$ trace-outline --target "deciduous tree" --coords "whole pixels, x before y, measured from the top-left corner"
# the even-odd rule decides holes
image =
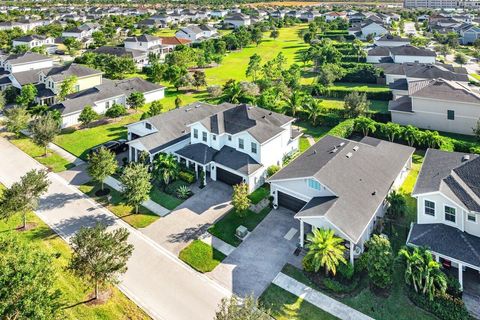
[[[39,146],[44,148],[45,152],[44,156],[48,156],[48,151],[47,147],[49,143],[53,142],[54,138],[60,133],[60,128],[59,121],[55,117],[53,113],[48,113],[44,115],[39,116],[34,119],[30,125],[30,130],[32,134],[32,138],[33,142]]]
[[[18,136],[22,130],[28,128],[28,123],[30,119],[30,115],[25,107],[13,107],[4,111],[5,118],[4,123],[8,132],[11,132]]]
[[[353,91],[345,96],[344,101],[344,108],[347,114],[351,118],[355,118],[361,115],[363,115],[368,111],[370,103],[367,98],[366,93],[358,93],[357,91]]]
[[[66,96],[74,92],[75,90],[75,86],[78,80],[78,76],[72,75],[65,78],[60,87],[59,94],[58,92],[58,97],[59,101],[61,101],[65,100]]]
[[[248,197],[248,185],[245,183],[241,183],[233,186],[232,204],[234,208],[236,213],[241,216],[244,216],[251,203],[250,199]]]
[[[92,179],[101,185],[101,190],[104,190],[104,180],[109,176],[115,173],[118,167],[118,164],[114,154],[110,151],[104,147],[100,147],[96,152],[91,153],[88,157],[88,165],[87,170]]]
[[[135,110],[141,107],[145,104],[145,97],[143,93],[141,92],[135,91],[130,94],[127,99],[127,103],[129,107],[135,109]]]
[[[138,213],[138,208],[141,203],[149,199],[149,195],[151,188],[151,176],[148,169],[148,166],[141,163],[130,163],[124,170],[120,178],[122,185],[122,193],[126,200],[127,204],[134,206],[135,210],[135,213]]]
[[[91,122],[95,121],[99,117],[98,113],[96,113],[91,105],[86,105],[79,116],[78,120],[85,126],[88,126]]]

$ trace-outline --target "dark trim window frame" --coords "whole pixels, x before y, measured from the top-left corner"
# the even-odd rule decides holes
[[[430,200],[425,200],[424,203],[424,212],[426,215],[435,216],[435,202],[429,201]]]
[[[452,207],[445,205],[444,208],[445,216],[445,220],[448,221],[455,223],[456,223],[456,209]]]
[[[243,149],[242,150],[244,149],[244,140],[241,138],[239,138],[238,141],[239,149]]]
[[[207,132],[203,131],[202,134],[202,141],[207,142],[208,138]]]
[[[198,139],[198,129],[194,129],[193,132],[193,137],[196,139]]]
[[[150,123],[146,122],[145,123],[145,128],[149,130],[151,130],[152,129],[152,125]]]
[[[251,142],[251,152],[255,154],[257,154],[257,144],[255,142]]]
[[[477,221],[477,219],[476,214],[472,213],[467,213],[467,220],[470,222],[476,223]]]
[[[453,110],[447,110],[447,120],[455,120],[455,111]]]

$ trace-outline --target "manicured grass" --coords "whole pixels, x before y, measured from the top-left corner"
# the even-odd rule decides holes
[[[316,125],[318,126],[313,126],[311,122],[307,121],[299,121],[294,124],[294,125],[299,127],[304,134],[304,135],[308,135],[312,136],[315,141],[317,141],[321,138],[328,133],[331,128],[331,127]]]
[[[379,92],[390,91],[389,87],[384,85],[373,84],[355,83],[348,83],[336,82],[335,84],[330,87],[333,88],[343,89],[360,90],[366,92]]]
[[[270,195],[269,185],[267,184],[261,187],[260,187],[253,192],[249,195],[248,196],[252,204],[257,204],[265,198],[266,198]]]
[[[236,229],[241,225],[245,226],[249,231],[253,231],[253,230],[266,216],[272,209],[268,207],[264,209],[259,213],[256,213],[249,210],[243,218],[239,216],[234,209],[228,212],[224,217],[209,228],[208,232],[226,242],[236,247],[241,244],[241,240],[236,237],[235,234]]]
[[[440,131],[439,134],[447,137],[461,141],[469,142],[474,143],[478,146],[480,147],[480,138],[479,140],[476,136],[470,135],[457,134],[457,133],[444,132]]]
[[[264,40],[258,46],[251,45],[238,51],[229,53],[223,60],[220,66],[205,70],[207,78],[208,85],[219,84],[223,84],[230,79],[241,80],[246,80],[247,78],[245,74],[250,58],[255,53],[260,55],[262,59],[262,64],[276,57],[279,52],[283,52],[288,65],[295,63],[302,65],[299,56],[300,52],[308,47],[298,35],[299,32],[307,26],[305,23],[290,27],[279,29],[279,37],[276,39],[269,38],[269,33],[264,33]]]
[[[471,73],[472,74],[468,74],[477,80],[480,81],[480,75],[479,74]]]
[[[333,320],[338,318],[320,309],[299,297],[298,297],[272,283],[264,292],[260,298],[260,303],[271,312],[271,315],[277,320],[289,320],[293,319],[298,320]]]
[[[18,232],[20,238],[29,243],[38,251],[43,252],[52,257],[52,263],[57,278],[55,282],[55,288],[62,292],[65,307],[61,319],[102,319],[106,320],[111,319],[150,319],[144,312],[115,287],[112,287],[112,296],[105,304],[97,305],[88,305],[84,303],[88,299],[88,295],[93,292],[93,287],[91,283],[88,283],[73,275],[65,269],[69,262],[71,255],[71,251],[66,242],[62,239],[42,221],[36,215],[32,213],[28,215],[28,221],[36,224],[35,228],[31,230],[22,232]],[[6,222],[0,220],[0,232],[16,232],[14,229],[21,224],[21,218],[18,216]]]
[[[305,151],[311,146],[310,143],[307,138],[303,137],[301,137],[299,142],[299,146],[300,152],[304,152]]]
[[[321,97],[323,98],[319,98],[322,100],[322,107],[329,109],[344,109],[344,100],[340,99],[328,98]],[[373,100],[369,100],[370,102],[369,109],[371,112],[378,113],[388,113],[388,101]]]
[[[184,201],[184,200],[178,198],[174,196],[168,194],[160,190],[156,187],[153,187],[150,193],[150,196],[151,200],[170,210],[174,209]]]
[[[38,146],[32,142],[32,140],[24,136],[17,138],[12,135],[8,135],[8,140],[24,152],[54,172],[60,172],[68,169],[75,166],[69,162],[59,155],[49,149],[46,157],[44,156],[45,152],[44,148]]]
[[[214,268],[224,260],[226,256],[222,253],[211,246],[205,243],[200,240],[195,240],[182,250],[179,254],[179,258],[186,263],[196,270],[203,273],[212,271]]]
[[[123,197],[119,192],[111,188],[109,196],[111,197],[109,202],[107,196],[98,197],[94,194],[101,187],[91,182],[79,187],[80,190],[104,206],[115,215],[136,228],[142,228],[146,227],[158,219],[160,217],[140,205],[138,214],[136,214],[134,209],[132,206],[125,204]]]

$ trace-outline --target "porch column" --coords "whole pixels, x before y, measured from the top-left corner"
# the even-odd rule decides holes
[[[196,178],[198,181],[198,165],[199,164],[195,163],[195,172]]]
[[[207,174],[206,166],[203,166],[204,178],[204,183],[205,187],[207,183],[207,178],[206,174]]]
[[[458,263],[458,278],[460,286],[460,287],[463,291],[463,265],[460,263]]]
[[[351,240],[350,243],[350,263],[353,267],[354,263],[354,249],[355,245]]]
[[[179,155],[177,155],[177,162],[179,162],[180,164],[181,160],[181,159]]]
[[[436,262],[440,262],[440,258],[439,255],[435,255],[435,258]]]
[[[189,161],[186,157],[186,167],[189,168]]]
[[[302,220],[300,220],[300,245],[303,249],[304,245],[304,221]]]

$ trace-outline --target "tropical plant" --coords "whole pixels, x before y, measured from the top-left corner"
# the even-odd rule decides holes
[[[399,124],[391,122],[388,122],[388,123],[383,126],[382,125],[382,130],[385,135],[386,135],[390,142],[393,142],[396,136],[400,137],[403,131],[402,126],[399,125]]]
[[[241,216],[244,216],[251,203],[251,202],[248,196],[248,185],[245,183],[241,183],[233,186],[232,204],[234,208],[236,213]]]
[[[447,287],[447,280],[445,275],[441,270],[441,265],[439,262],[435,261],[431,252],[424,248],[415,247],[413,248],[404,248],[399,251],[399,256],[404,258],[406,263],[405,278],[406,283],[412,286],[416,292],[427,296],[431,302],[436,294],[445,294]]]
[[[276,165],[272,165],[267,168],[267,177],[271,177],[272,176],[281,169],[280,168],[280,167]]]
[[[190,188],[189,187],[185,185],[181,185],[176,191],[177,197],[181,199],[186,199],[190,196],[191,192]]]
[[[442,138],[438,132],[436,131],[425,130],[421,136],[421,140],[423,144],[427,146],[429,148],[436,148],[440,146],[442,142]]]
[[[312,124],[316,127],[318,117],[322,114],[322,106],[321,106],[323,101],[319,99],[316,99],[310,96],[309,95],[307,99],[305,99],[303,108],[304,110],[307,114],[308,118],[312,120]]]
[[[243,299],[239,299],[237,296],[233,295],[229,298],[223,298],[220,303],[219,308],[215,315],[214,320],[271,320],[270,311],[263,308],[253,296],[248,296]]]
[[[224,100],[231,103],[239,103],[241,98],[242,98],[243,92],[241,88],[240,83],[235,80],[231,79],[224,84],[223,89],[223,100]]]
[[[362,132],[364,136],[368,136],[369,132],[374,133],[376,130],[375,121],[370,118],[361,116],[363,117],[356,118],[355,121],[355,129]]]
[[[419,129],[411,125],[406,125],[408,126],[404,127],[402,135],[403,137],[407,142],[409,146],[412,146],[416,143],[414,142],[418,142],[419,130]]]
[[[177,178],[180,171],[180,167],[176,159],[172,154],[163,153],[159,153],[155,155],[153,162],[153,177],[158,180],[163,182],[166,186]]]
[[[115,173],[118,167],[118,164],[116,159],[114,153],[102,146],[97,150],[88,156],[88,165],[87,170],[92,179],[101,185],[101,190],[105,189],[104,188],[104,180],[109,176]]]
[[[321,229],[315,228],[307,237],[308,243],[307,245],[308,251],[304,259],[308,263],[312,266],[314,271],[317,272],[323,267],[325,271],[325,275],[331,273],[335,275],[339,263],[348,263],[344,257],[345,248],[343,239],[336,236],[333,230]]]
[[[344,101],[344,108],[347,114],[351,118],[355,118],[368,112],[369,107],[370,103],[367,98],[366,93],[361,93],[354,91],[345,96]]]
[[[393,190],[387,197],[386,199],[389,205],[389,206],[386,212],[388,216],[395,219],[403,216],[405,213],[407,207],[406,205],[406,201],[404,195],[395,190]]]
[[[285,105],[285,109],[292,114],[293,117],[295,117],[296,113],[300,107],[302,102],[304,98],[304,95],[302,91],[298,90],[293,90],[284,96],[282,100],[284,101]]]

